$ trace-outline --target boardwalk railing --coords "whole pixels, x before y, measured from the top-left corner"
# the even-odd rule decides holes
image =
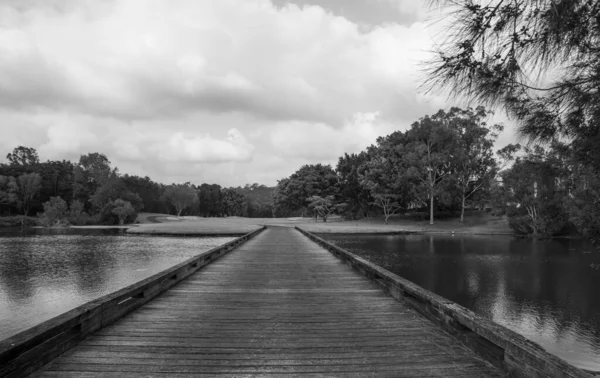
[[[315,235],[297,227],[295,228],[315,242],[331,252],[345,263],[350,265],[360,273],[381,285],[388,293],[398,300],[404,301],[444,329],[484,358],[513,377],[586,377],[593,378],[592,374],[571,365],[559,358],[545,351],[542,347],[509,329],[484,318],[461,306],[421,287]]]
[[[0,377],[18,377],[27,376],[75,345],[88,335],[110,324],[151,300],[182,280],[256,235],[266,228],[262,227],[230,242],[200,254],[172,267],[134,284],[85,304],[0,342]]]

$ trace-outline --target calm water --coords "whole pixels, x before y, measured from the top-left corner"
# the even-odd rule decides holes
[[[534,240],[500,236],[403,235],[383,236],[358,236],[322,235],[336,244],[452,301],[456,302],[539,343],[549,352],[559,356],[577,366],[591,370],[600,371],[600,252],[589,243],[581,240]]]
[[[229,241],[234,238],[194,238],[138,236],[102,231],[62,231],[58,233],[53,230],[24,235],[4,231],[0,233],[0,340],[101,296],[115,291],[161,271],[193,256]]]

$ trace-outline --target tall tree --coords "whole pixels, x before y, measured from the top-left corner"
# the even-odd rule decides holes
[[[160,212],[164,211],[163,207],[164,205],[160,199],[163,190],[161,185],[151,180],[148,176],[142,177],[125,174],[121,178],[121,180],[129,191],[138,195],[142,201],[144,211],[151,212]]]
[[[24,215],[28,215],[30,209],[32,205],[32,201],[37,197],[41,188],[41,175],[37,173],[27,173],[21,175],[17,178],[18,190],[18,200],[19,206],[23,211]]]
[[[338,179],[337,175],[330,165],[316,164],[314,165],[304,165],[286,180],[280,180],[274,195],[274,206],[277,208],[286,208],[293,211],[300,211],[304,214],[308,206],[306,200],[313,195],[324,197],[330,195],[337,196],[339,192]]]
[[[117,175],[117,170],[111,168],[109,159],[104,154],[98,153],[89,153],[85,155],[81,155],[78,163],[73,170],[73,199],[78,199],[85,203],[104,185],[107,183],[110,178]]]
[[[191,186],[187,185],[171,185],[166,188],[163,194],[163,198],[174,206],[177,213],[177,216],[181,216],[182,211],[189,206],[197,203],[198,199],[196,192]]]
[[[450,89],[451,93],[465,96],[475,101],[502,106],[520,122],[520,132],[534,140],[549,141],[559,136],[572,140],[571,147],[580,153],[580,161],[600,168],[600,103],[600,4],[594,0],[535,0],[474,2],[470,0],[432,0],[443,9],[443,16],[447,22],[446,40],[439,44],[434,58],[429,64],[427,87],[438,92],[441,87]]]
[[[222,209],[221,186],[217,184],[201,184],[197,191],[198,203],[198,210],[200,214],[206,217],[211,217],[220,216],[222,213]]]
[[[518,210],[523,209],[525,213],[509,218],[509,224],[516,232],[537,234],[552,235],[560,233],[565,229],[568,221],[566,212],[563,206],[568,185],[561,179],[565,177],[562,165],[551,149],[546,150],[537,146],[532,149],[525,149],[526,155],[516,159],[512,167],[502,173],[503,184],[507,189],[510,203],[518,206]]]
[[[416,179],[419,184],[415,192],[417,196],[426,198],[429,202],[430,216],[430,224],[434,224],[434,203],[436,196],[442,195],[445,182],[451,175],[454,169],[459,147],[458,142],[458,134],[450,125],[448,114],[442,110],[432,116],[426,116],[413,124],[407,134],[408,142],[406,146],[406,152],[404,159],[408,167],[408,175]]]
[[[406,133],[397,131],[387,136],[378,138],[376,146],[369,147],[368,152],[369,159],[359,167],[358,171],[360,183],[363,188],[369,190],[373,205],[381,208],[384,214],[385,223],[387,224],[390,217],[408,205],[413,200],[412,188],[414,184],[405,161],[409,140]]]
[[[12,152],[6,155],[6,157],[11,165],[18,165],[23,166],[34,165],[39,163],[39,157],[37,152],[34,148],[21,146],[17,146],[19,147],[14,148]]]
[[[345,153],[344,156],[340,157],[336,167],[336,171],[339,177],[340,195],[343,200],[347,205],[348,209],[352,214],[353,219],[356,219],[358,213],[367,208],[369,203],[373,201],[369,190],[365,186],[361,185],[359,173],[359,169],[369,158],[367,153],[364,151],[358,154],[353,153],[349,154]]]
[[[245,196],[240,188],[221,188],[221,194],[222,208],[225,215],[230,216],[247,216],[247,200]]]
[[[457,131],[458,137],[457,141],[458,145],[454,152],[455,170],[453,174],[459,188],[461,205],[461,214],[460,221],[464,223],[464,213],[467,200],[490,183],[497,170],[496,162],[494,158],[493,147],[499,132],[504,128],[500,125],[488,126],[485,120],[491,114],[482,107],[474,109],[469,108],[465,110],[457,108],[451,108],[447,115],[449,126]]]

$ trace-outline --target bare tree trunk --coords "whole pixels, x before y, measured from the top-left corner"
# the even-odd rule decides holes
[[[434,212],[433,208],[434,204],[434,200],[433,193],[431,193],[430,196],[430,225],[433,225],[434,223]]]
[[[465,191],[463,188],[462,195],[462,200],[461,215],[460,222],[463,223],[464,223],[464,219],[465,205]]]

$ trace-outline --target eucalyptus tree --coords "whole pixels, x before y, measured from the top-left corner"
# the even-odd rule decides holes
[[[464,214],[466,203],[473,195],[482,190],[494,177],[497,171],[497,166],[493,151],[493,147],[498,135],[504,128],[499,124],[487,126],[486,119],[491,113],[482,106],[475,109],[469,108],[465,110],[458,108],[452,108],[446,114],[448,125],[458,133],[457,146],[454,150],[454,171],[453,176],[459,189],[461,208],[460,222],[464,222]]]
[[[414,198],[413,181],[409,174],[409,168],[405,161],[406,148],[409,143],[408,134],[398,131],[387,136],[378,138],[376,145],[369,147],[367,154],[369,158],[358,169],[360,184],[369,191],[372,199],[371,204],[381,208],[384,214],[385,223],[387,224],[389,218],[407,206]]]
[[[460,154],[459,134],[450,125],[450,115],[442,110],[431,116],[425,116],[413,124],[406,134],[408,141],[405,146],[405,151],[403,159],[407,167],[407,176],[415,179],[417,183],[413,192],[416,197],[425,203],[429,202],[430,216],[430,224],[434,224],[434,210],[435,198],[445,194],[445,185],[455,171],[456,162]]]

